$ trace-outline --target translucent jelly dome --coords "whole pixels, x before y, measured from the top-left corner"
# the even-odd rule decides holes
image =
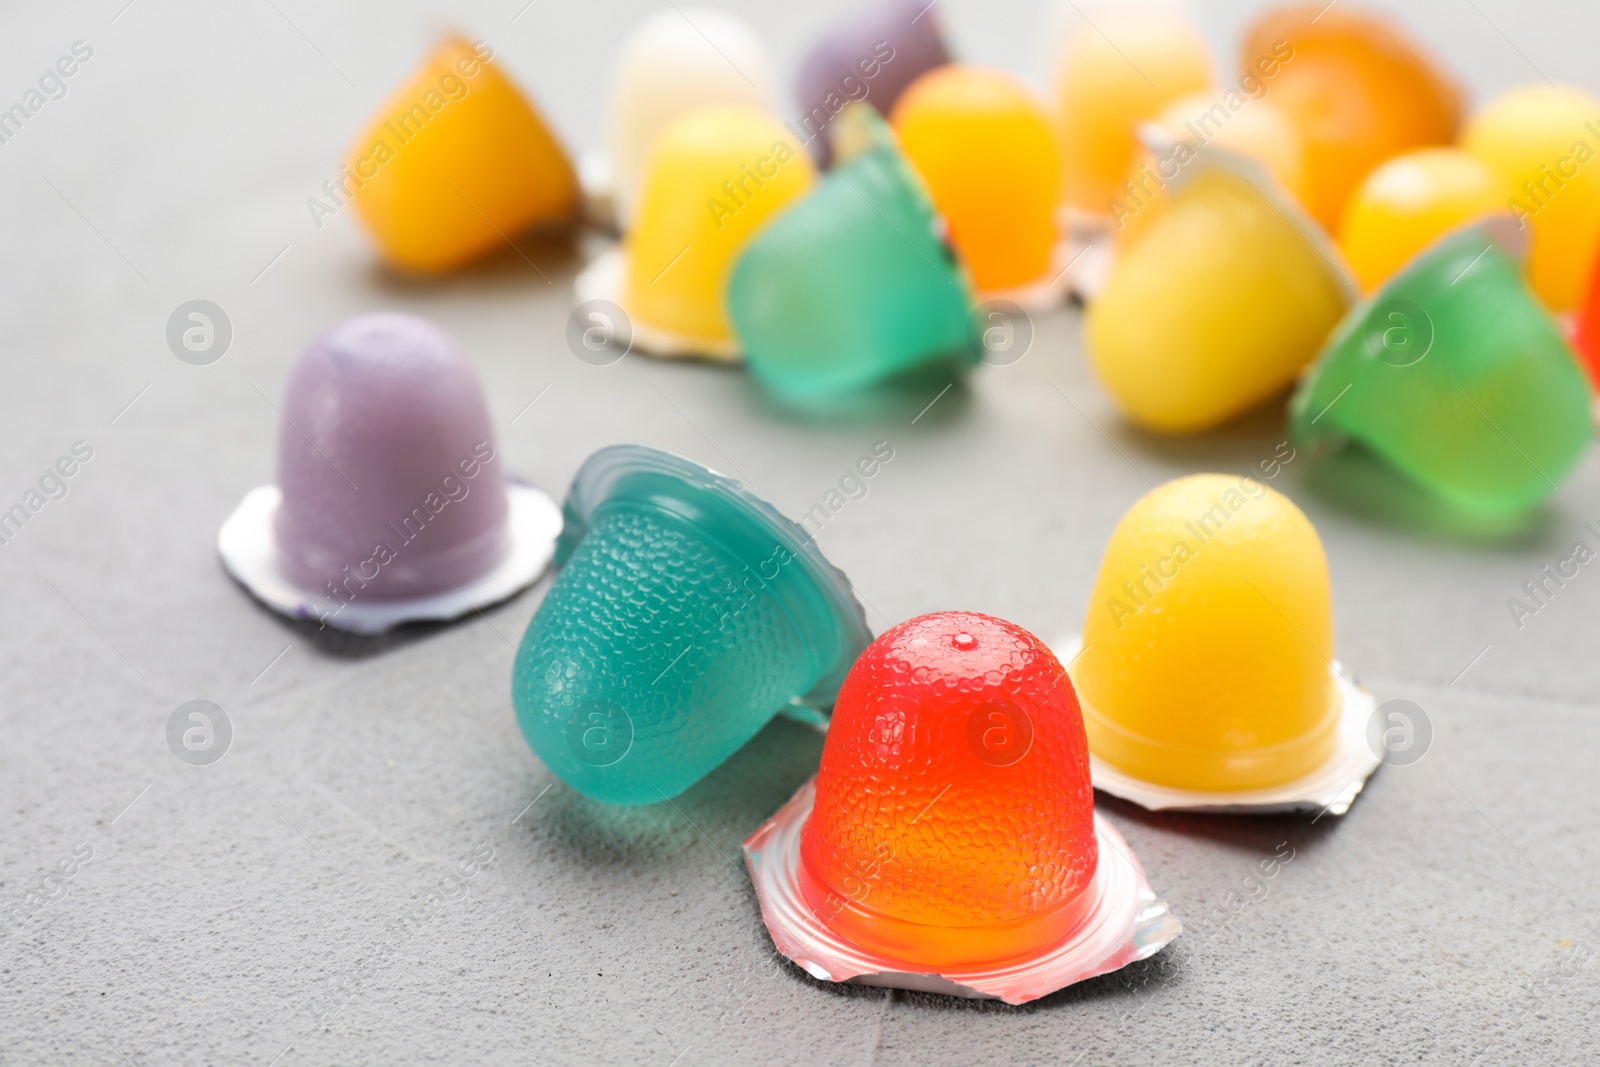
[[[1120,521],[1111,538],[1094,587],[1073,677],[1081,694],[1090,747],[1097,757],[1145,781],[1187,790],[1236,791],[1272,786],[1299,779],[1328,760],[1336,750],[1340,703],[1330,665],[1333,645],[1328,566],[1320,540],[1306,516],[1287,498],[1251,479],[1205,473],[1166,483],[1139,500]]]
[[[1069,205],[1096,214],[1112,214],[1109,202],[1122,194],[1120,188],[1138,148],[1134,134],[1140,122],[1155,117],[1169,102],[1205,90],[1212,82],[1211,65],[1203,39],[1195,28],[1168,11],[1129,9],[1096,10],[1093,25],[1081,25],[1067,41],[1059,62],[1054,86],[1063,155],[1064,196]]]
[[[1365,291],[1373,291],[1398,269],[1449,230],[1471,220],[1502,209],[1503,198],[1498,181],[1485,163],[1457,148],[1425,148],[1399,155],[1373,170],[1356,190],[1346,208],[1338,244]]]
[[[1600,240],[1600,168],[1592,165],[1599,146],[1591,129],[1600,116],[1600,100],[1580,89],[1532,84],[1498,97],[1471,120],[1461,139],[1462,147],[1485,162],[1500,182],[1503,201],[1533,233],[1527,267],[1528,279],[1541,300],[1554,311],[1567,311],[1577,307]]]
[[[1047,278],[1056,241],[1054,214],[1059,194],[1060,155],[1055,136],[1041,107],[1024,84],[1006,73],[972,66],[949,65],[923,75],[906,90],[893,110],[892,121],[904,152],[926,183],[933,200],[949,226],[951,240],[969,268],[978,291],[994,292],[1029,286]]]
[[[1198,432],[1237,416],[1287,386],[1312,359],[1345,310],[1349,294],[1327,258],[1252,181],[1221,166],[1200,171],[1187,185],[1170,194],[1157,217],[1124,246],[1103,292],[1086,313],[1085,337],[1092,366],[1129,419],[1148,428],[1168,433]],[[1197,159],[1189,167],[1207,166]]]
[[[574,214],[578,199],[577,177],[561,146],[526,98],[489,60],[492,49],[456,38],[440,46],[382,107],[352,145],[338,184],[354,191],[354,203],[387,260],[403,269],[425,273],[447,270],[500,247],[531,225],[563,222]]]
[[[641,23],[629,36],[618,59],[610,91],[608,140],[609,160],[618,215],[625,224],[631,220],[647,155],[657,136],[676,119],[700,107],[734,103],[760,109],[771,107],[772,63],[756,34],[741,20],[716,10],[689,7],[683,10],[665,9]]]
[[[802,891],[832,929],[864,948],[923,966],[956,966],[1022,958],[1059,941],[1078,919],[1098,859],[1085,737],[1077,699],[1062,666],[1038,640],[1016,625],[974,613],[948,612],[915,618],[884,633],[856,660],[840,691],[825,742],[812,810],[801,837]]]
[[[696,110],[675,121],[658,137],[649,157],[635,222],[628,236],[629,269],[626,284],[626,308],[638,323],[660,331],[719,343],[733,337],[724,306],[724,290],[733,259],[763,221],[813,186],[815,171],[810,158],[775,119],[747,107],[719,106]]]
[[[453,339],[430,321],[400,313],[375,313],[352,318],[314,339],[291,373],[282,407],[278,483],[283,497],[275,519],[276,559],[285,576],[305,590],[330,596],[388,599],[438,594],[481,577],[504,560],[511,548],[505,480],[482,392],[473,369]]]
[[[1277,60],[1277,72],[1270,80],[1270,99],[1296,123],[1307,147],[1303,204],[1325,229],[1337,231],[1348,196],[1371,169],[1389,157],[1411,148],[1452,142],[1459,122],[1461,106],[1458,90],[1385,19],[1339,5],[1327,5],[1319,1],[1271,10],[1253,25],[1242,47],[1240,69],[1249,74],[1260,60]]]

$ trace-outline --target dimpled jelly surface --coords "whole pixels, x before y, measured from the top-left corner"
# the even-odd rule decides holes
[[[733,555],[685,519],[648,505],[602,507],[554,582],[524,636],[514,669],[513,696],[520,726],[535,753],[568,784],[601,801],[632,804],[658,802],[681,792],[747,742],[791,696],[806,691],[817,675],[799,630],[774,595],[752,595],[744,584],[750,574]]]
[[[1259,788],[1300,778],[1333,755],[1337,717],[1329,665],[1333,645],[1328,566],[1319,538],[1305,515],[1287,497],[1234,476],[1202,474],[1171,481],[1150,492],[1129,510],[1112,535],[1096,582],[1073,675],[1082,695],[1091,746],[1096,756],[1144,780],[1178,788],[1220,791]]]
[[[936,939],[939,927],[978,927],[1029,919],[1063,909],[1079,896],[1096,869],[1097,853],[1086,741],[1077,700],[1064,670],[1049,650],[1021,627],[974,613],[948,612],[913,619],[884,633],[857,659],[840,692],[823,751],[814,807],[802,834],[801,861],[812,874],[870,912],[921,925]]]

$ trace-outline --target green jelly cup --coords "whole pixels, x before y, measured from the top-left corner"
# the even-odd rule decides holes
[[[751,240],[733,267],[727,291],[728,311],[754,377],[779,397],[801,401],[855,391],[935,362],[963,369],[977,362],[982,354],[969,319],[972,297],[966,274],[939,233],[943,226],[918,177],[896,147],[887,125],[869,106],[847,105],[834,126],[838,163],[808,195],[776,216]]]
[[[1510,515],[1526,511],[1551,495],[1579,461],[1594,431],[1587,383],[1560,330],[1524,283],[1516,230],[1509,218],[1493,217],[1443,235],[1344,318],[1301,381],[1290,403],[1291,434],[1298,445],[1319,446],[1353,439],[1457,510],[1483,515]]]
[[[617,804],[647,804],[676,796],[712,771],[782,711],[820,722],[853,661],[872,639],[847,578],[824,558],[808,534],[734,481],[680,457],[638,445],[617,445],[595,452],[578,471],[564,506],[564,528],[555,553],[560,572],[523,636],[513,671],[512,695],[519,726],[533,751],[559,779],[591,798]]]

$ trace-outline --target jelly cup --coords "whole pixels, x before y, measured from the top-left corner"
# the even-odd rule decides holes
[[[1445,233],[1486,215],[1503,212],[1504,202],[1499,182],[1487,165],[1460,148],[1417,149],[1391,159],[1371,172],[1354,192],[1346,208],[1339,237],[1341,250],[1365,292],[1374,291],[1393,273]]]
[[[791,128],[803,136],[820,166],[828,166],[833,159],[831,124],[850,101],[864,101],[886,115],[907,87],[920,75],[951,61],[938,25],[938,13],[923,0],[879,0],[862,9],[851,11],[832,24],[811,46],[801,62],[795,91],[801,114]]]
[[[576,217],[579,197],[576,175],[561,146],[530,103],[490,60],[491,49],[453,37],[435,50],[412,77],[388,99],[350,148],[348,160],[335,184],[348,193],[387,262],[400,269],[427,274],[449,270],[501,247],[528,227],[565,225]]]
[[[784,708],[813,718],[831,704],[848,667],[871,637],[847,579],[825,560],[807,533],[731,480],[679,457],[633,444],[604,448],[584,462],[567,497],[557,559],[562,568],[526,630],[516,658],[511,691],[519,725],[531,748],[556,776],[585,795],[614,804],[646,804],[673,797],[708,775]]]
[[[612,74],[605,157],[584,160],[585,187],[622,229],[630,225],[649,152],[657,136],[675,120],[692,111],[712,105],[741,105],[764,110],[771,106],[774,80],[772,61],[754,31],[738,18],[716,10],[688,7],[681,10],[666,9],[645,20],[628,36]]]
[[[1346,317],[1300,385],[1290,405],[1292,437],[1303,446],[1353,439],[1426,489],[1462,512],[1490,515],[1518,514],[1543,501],[1578,463],[1593,433],[1585,379],[1561,332],[1522,279],[1514,224],[1504,219],[1461,227],[1433,244]]]
[[[1096,11],[1092,23],[1081,24],[1066,41],[1055,74],[1055,97],[1063,156],[1062,176],[1065,202],[1073,208],[1096,215],[1113,215],[1112,201],[1126,195],[1120,188],[1139,149],[1135,132],[1141,122],[1155,118],[1165,107],[1181,98],[1206,90],[1212,83],[1212,65],[1204,40],[1196,28],[1167,10],[1126,8]]]
[[[478,380],[461,350],[445,332],[427,320],[400,313],[375,313],[352,318],[314,339],[291,373],[281,411],[278,483],[250,492],[219,530],[218,549],[229,572],[264,603],[282,613],[358,633],[377,633],[407,621],[449,619],[504,599],[536,581],[550,563],[561,518],[552,500],[536,489],[507,480]]]
[[[1158,146],[1158,156],[1185,160],[1158,216],[1121,248],[1103,292],[1086,312],[1086,344],[1093,368],[1127,417],[1142,427],[1168,433],[1196,432],[1214,427],[1246,411],[1287,387],[1311,360],[1354,297],[1354,288],[1325,237],[1277,188],[1266,172],[1253,162],[1210,145],[1190,152],[1182,142]]]
[[[772,222],[750,242],[733,269],[728,292],[729,311],[753,374],[779,396],[800,399],[825,396],[868,385],[930,363],[946,363],[959,370],[976,362],[980,354],[969,329],[970,290],[963,271],[936,235],[938,221],[922,184],[897,150],[885,123],[864,103],[847,106],[837,123],[840,163],[804,198]]]
[[[1055,283],[1061,269],[1055,210],[1059,195],[1060,150],[1051,123],[1029,89],[1007,73],[974,66],[948,65],[923,74],[900,96],[891,117],[904,153],[925,182],[936,206],[948,224],[951,241],[969,270],[983,299],[1003,297],[1023,303],[1044,303],[1060,295]]]
[[[817,978],[1024,1002],[1153,954],[1181,931],[1117,832],[1094,811],[1083,725],[1071,683],[1052,653],[1019,626],[975,613],[945,612],[903,622],[880,637],[858,658],[841,688],[816,777],[744,844],[766,925],[780,951]]]
[[[1342,815],[1380,761],[1365,741],[1373,700],[1341,676],[1334,662],[1329,573],[1322,545],[1308,519],[1286,498],[1250,478],[1206,474],[1178,479],[1153,489],[1130,509],[1113,532],[1095,583],[1081,641],[1062,646],[1083,705],[1095,787],[1147,807],[1242,811],[1323,810]]]
[[[1303,203],[1310,214],[1327,230],[1337,233],[1348,197],[1369,171],[1386,159],[1412,148],[1451,143],[1460,120],[1461,104],[1459,89],[1389,21],[1373,13],[1318,1],[1275,8],[1260,18],[1246,35],[1241,54],[1243,72],[1250,74],[1276,68],[1269,80],[1271,100],[1295,121],[1305,143],[1306,163]]]
[[[1532,84],[1503,94],[1472,117],[1461,137],[1461,146],[1487,164],[1500,182],[1504,205],[1532,232],[1527,269],[1532,288],[1552,311],[1565,312],[1577,307],[1600,241],[1600,168],[1593,163],[1600,150],[1600,99],[1577,88]]]
[[[1586,296],[1576,318],[1573,331],[1574,347],[1590,380],[1591,386],[1600,391],[1600,260],[1591,268]]]
[[[619,305],[629,318],[633,346],[648,354],[736,360],[742,353],[727,316],[724,293],[734,259],[767,219],[810,190],[816,175],[810,158],[776,120],[747,106],[715,106],[695,110],[674,121],[654,142],[637,205],[637,216],[622,248],[603,253],[576,279],[575,288],[580,303],[599,298]]]

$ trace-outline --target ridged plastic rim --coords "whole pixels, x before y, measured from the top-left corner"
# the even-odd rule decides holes
[[[744,487],[739,481],[675,454],[633,443],[604,447],[590,456],[576,474],[563,507],[565,523],[556,548],[556,565],[563,565],[586,534],[594,513],[614,497],[618,481],[632,474],[647,473],[663,475],[680,482],[687,494],[709,493],[729,504],[783,544],[827,602],[846,641],[836,662],[827,666],[812,689],[796,698],[814,708],[830,707],[849,668],[872,640],[863,609],[844,573],[825,558],[805,530]]]

